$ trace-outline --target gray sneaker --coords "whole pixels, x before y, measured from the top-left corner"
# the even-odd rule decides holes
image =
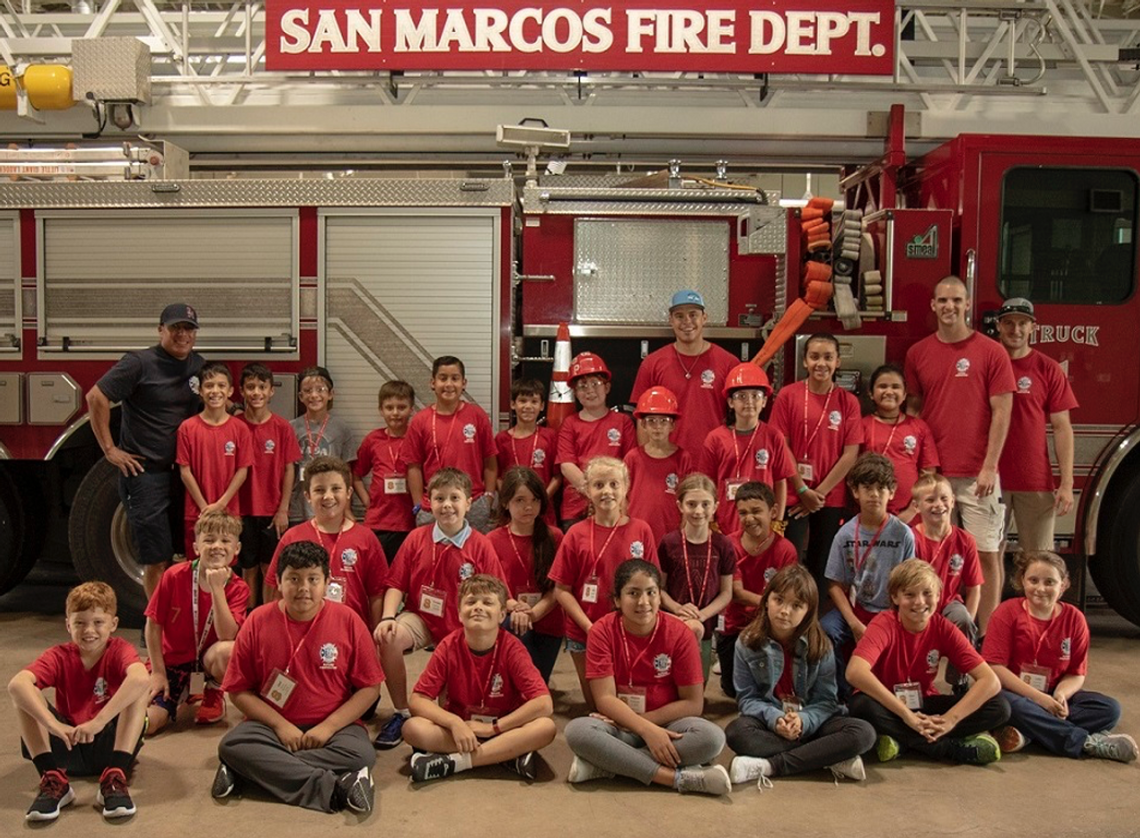
[[[861,756],[857,755],[849,759],[829,766],[828,767],[836,780],[847,778],[857,781],[862,781],[866,779],[866,772]]]
[[[1090,734],[1086,739],[1082,749],[1085,754],[1094,758],[1107,759],[1127,763],[1135,761],[1138,756],[1138,744],[1132,736],[1125,734],[1115,734],[1104,732]]]
[[[722,766],[718,765],[711,766],[700,766],[682,767],[679,772],[677,790],[682,793],[700,793],[716,795],[723,795],[729,793],[732,787],[728,771]]]

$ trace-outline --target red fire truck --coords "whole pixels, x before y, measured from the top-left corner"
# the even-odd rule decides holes
[[[378,181],[198,181],[0,185],[0,240],[10,241],[0,275],[11,289],[0,309],[0,426],[0,590],[17,584],[41,554],[69,548],[79,575],[111,579],[130,606],[141,606],[140,574],[115,492],[115,472],[102,462],[84,416],[82,395],[124,350],[153,343],[158,311],[171,299],[191,301],[201,312],[200,351],[230,361],[265,360],[280,376],[276,409],[292,417],[298,368],[324,362],[336,377],[336,406],[362,433],[376,424],[375,391],[382,379],[400,376],[425,389],[432,356],[453,353],[468,361],[470,396],[501,421],[513,377],[550,378],[556,325],[569,322],[575,350],[598,350],[615,370],[614,398],[624,400],[641,357],[672,339],[665,323],[668,296],[679,287],[701,289],[710,309],[709,337],[744,359],[756,355],[771,328],[801,294],[802,249],[799,211],[775,193],[674,173],[654,180],[619,184],[613,177],[586,183],[564,178]],[[1063,363],[1081,405],[1075,414],[1077,508],[1057,525],[1058,548],[1083,569],[1085,558],[1100,595],[1118,612],[1140,625],[1140,516],[1128,513],[1140,507],[1140,383],[1124,341],[1140,324],[1136,255],[1140,145],[1133,140],[962,135],[915,160],[907,160],[896,129],[879,161],[852,167],[842,182],[847,205],[864,211],[852,287],[861,323],[849,329],[829,310],[818,311],[798,331],[834,330],[843,344],[844,385],[856,388],[880,362],[901,361],[908,346],[935,328],[929,302],[934,284],[949,272],[962,276],[972,291],[974,323],[983,330],[1004,298],[1025,295],[1038,307],[1037,349]],[[796,377],[798,340],[774,355],[772,379],[782,384]]]

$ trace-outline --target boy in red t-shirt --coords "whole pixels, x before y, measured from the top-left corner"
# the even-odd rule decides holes
[[[371,431],[360,445],[353,468],[353,489],[366,508],[364,524],[374,532],[387,557],[394,557],[410,531],[414,528],[413,502],[408,490],[407,468],[402,457],[402,447],[414,409],[415,395],[411,385],[401,379],[384,382],[378,392],[379,410],[386,426]],[[367,488],[363,479],[371,474],[371,483]]]
[[[206,513],[195,524],[195,561],[174,564],[164,574],[146,610],[145,635],[151,673],[149,693],[152,703],[148,710],[148,735],[153,735],[175,720],[181,702],[201,698],[195,720],[197,724],[213,724],[225,716],[225,698],[220,688],[239,627],[245,619],[250,592],[244,581],[233,573],[231,566],[241,546],[242,521],[223,510]]]
[[[71,590],[66,600],[66,623],[72,641],[50,648],[12,678],[7,689],[14,703],[25,758],[31,759],[40,775],[39,793],[26,815],[27,821],[49,821],[57,818],[61,809],[76,799],[67,775],[88,776],[101,773],[97,799],[107,820],[133,815],[136,810],[130,796],[126,778],[141,744],[147,704],[147,673],[131,643],[111,635],[118,625],[116,596],[108,584],[90,581]],[[55,688],[55,706],[48,702],[42,690]]]
[[[270,403],[275,391],[272,372],[261,363],[252,363],[244,366],[239,377],[244,409],[240,417],[249,432],[252,444],[253,460],[247,478],[239,490],[239,501],[243,515],[239,561],[243,578],[248,586],[252,605],[271,600],[272,596],[261,580],[269,578],[268,566],[280,538],[288,527],[288,514],[295,474],[294,464],[301,459],[301,451],[292,427],[288,421],[271,410]]]
[[[428,486],[431,508],[435,523],[419,527],[411,533],[393,562],[383,603],[382,614],[374,633],[395,713],[382,727],[374,743],[380,749],[394,748],[402,742],[401,727],[410,715],[407,692],[406,652],[438,644],[449,634],[459,628],[458,593],[460,583],[480,572],[505,580],[505,575],[495,552],[487,537],[476,531],[465,518],[471,505],[471,481],[467,474],[455,468],[443,468],[436,472]]]
[[[403,455],[407,469],[408,488],[415,505],[416,525],[431,523],[430,500],[426,487],[440,468],[455,468],[468,474],[471,480],[471,505],[467,515],[468,523],[482,534],[489,531],[494,492],[497,486],[498,460],[490,419],[480,406],[462,399],[467,383],[463,361],[453,356],[440,356],[433,361],[431,386],[436,398],[435,404],[417,414],[411,421],[403,446]]]
[[[871,723],[879,735],[878,758],[887,762],[909,748],[935,759],[981,765],[1000,760],[1001,750],[989,731],[1005,723],[1011,714],[1008,702],[998,695],[1000,685],[996,675],[956,628],[936,611],[941,583],[932,566],[920,559],[909,559],[892,569],[888,585],[892,608],[875,616],[857,645],[845,672],[848,683],[858,691],[849,701],[850,713]],[[942,657],[974,681],[962,696],[939,695],[933,684]]]
[[[416,751],[411,758],[412,779],[417,782],[439,779],[476,767],[501,764],[532,782],[537,776],[538,750],[551,743],[557,733],[549,691],[521,641],[501,628],[509,593],[500,578],[479,574],[464,580],[459,589],[459,619],[463,626],[439,642],[414,690],[410,703],[414,716],[403,725],[403,737]],[[441,694],[446,695],[446,706],[436,703]]]
[[[321,545],[300,541],[283,549],[278,559],[278,583],[283,599],[257,607],[239,631],[223,686],[246,719],[222,737],[218,750],[220,762],[210,793],[216,800],[231,796],[243,782],[254,783],[278,800],[322,812],[348,810],[367,816],[374,804],[374,787],[371,771],[376,757],[360,717],[377,702],[383,677],[367,627],[351,609],[325,598],[329,577],[328,554]]]
[[[328,600],[346,605],[359,615],[370,630],[375,627],[381,612],[388,571],[387,559],[380,544],[372,531],[347,516],[351,500],[350,467],[342,459],[321,455],[310,460],[306,467],[304,494],[307,503],[314,511],[314,518],[289,529],[282,538],[269,567],[268,580],[272,588],[277,589],[277,570],[281,553],[288,545],[300,542],[319,543],[329,554],[329,579],[325,596]]]
[[[200,394],[204,404],[202,412],[182,423],[178,428],[176,460],[185,489],[185,512],[186,556],[193,555],[194,525],[199,515],[207,511],[225,509],[236,516],[243,514],[237,492],[247,478],[253,459],[252,442],[246,425],[230,416],[226,406],[233,393],[233,379],[228,366],[220,362],[211,362],[204,365],[200,373]]]
[[[660,543],[665,534],[677,530],[681,522],[677,491],[678,483],[696,469],[691,455],[673,443],[671,436],[680,414],[677,396],[664,387],[650,387],[639,398],[634,414],[645,443],[630,450],[623,459],[630,475],[629,516],[645,521],[650,527],[656,541]]]
[[[511,408],[515,417],[515,424],[495,437],[498,460],[498,473],[500,487],[504,474],[512,467],[518,465],[529,468],[536,472],[542,480],[547,498],[546,523],[554,525],[556,521],[554,498],[562,482],[561,472],[554,467],[558,435],[554,429],[536,424],[545,406],[543,385],[538,381],[533,379],[515,381],[511,388]]]

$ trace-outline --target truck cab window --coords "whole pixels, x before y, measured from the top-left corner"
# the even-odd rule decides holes
[[[1137,175],[1131,170],[1023,167],[1007,171],[1003,180],[998,288],[1004,297],[1025,297],[1040,303],[1108,304],[1121,302],[1132,295],[1136,274]]]

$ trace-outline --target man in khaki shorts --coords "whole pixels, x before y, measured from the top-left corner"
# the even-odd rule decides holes
[[[1017,522],[1017,540],[1021,549],[1031,551],[1054,550],[1055,516],[1067,514],[1073,507],[1074,438],[1069,411],[1079,406],[1065,372],[1056,361],[1029,346],[1036,327],[1034,306],[1028,299],[1014,298],[1005,301],[998,314],[999,339],[1010,357],[1016,381],[1008,439],[1001,456],[999,469],[1005,494],[1007,532],[1011,518]],[[1046,436],[1046,422],[1052,426],[1060,480],[1058,485],[1054,480]]]
[[[931,306],[937,318],[937,332],[910,347],[905,363],[909,412],[922,417],[931,428],[940,457],[942,470],[954,489],[957,515],[961,526],[975,537],[985,578],[977,618],[980,634],[984,633],[988,618],[1000,602],[1003,583],[1001,549],[1005,519],[997,468],[1008,431],[1015,383],[1010,358],[998,343],[968,327],[967,314],[972,303],[963,282],[957,276],[948,276],[936,285]]]

